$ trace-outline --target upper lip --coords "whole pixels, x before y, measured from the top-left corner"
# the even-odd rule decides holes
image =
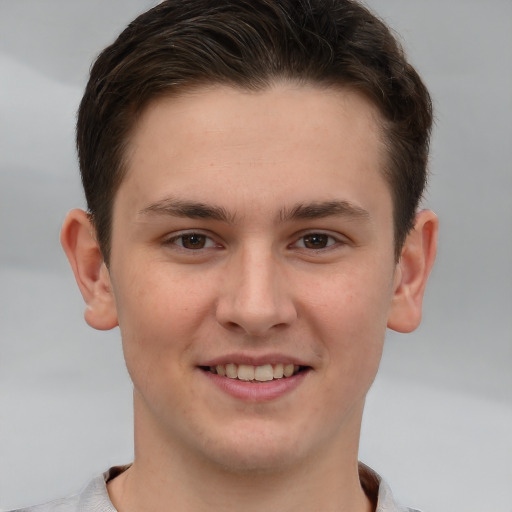
[[[208,367],[220,365],[233,364],[241,365],[242,364],[254,366],[261,366],[269,364],[288,364],[292,363],[298,366],[310,366],[308,363],[301,359],[294,356],[278,353],[259,355],[243,353],[234,353],[220,356],[203,361],[197,366],[204,366]]]

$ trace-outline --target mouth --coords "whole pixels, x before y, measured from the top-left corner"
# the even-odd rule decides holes
[[[296,365],[292,363],[284,364],[280,363],[276,364],[268,364],[257,366],[242,364],[229,363],[227,364],[221,364],[214,366],[201,366],[200,369],[207,372],[231,379],[247,382],[267,382],[277,380],[286,379],[302,372],[306,371],[309,367]]]

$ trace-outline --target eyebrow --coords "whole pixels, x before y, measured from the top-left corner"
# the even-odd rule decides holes
[[[358,220],[366,220],[370,218],[370,214],[364,209],[345,200],[333,200],[335,201],[316,202],[305,204],[301,203],[294,206],[290,209],[285,209],[281,210],[279,218],[283,222],[294,220],[323,218],[333,216],[341,216]]]
[[[235,217],[227,212],[224,208],[218,206],[203,204],[205,203],[177,199],[173,198],[166,198],[149,205],[138,212],[141,215],[150,215],[154,214],[178,217],[200,219],[208,219],[215,220],[231,224],[235,223]]]
[[[188,218],[214,220],[231,224],[235,224],[235,214],[231,214],[223,207],[192,201],[171,198],[167,198],[150,204],[139,211],[139,215],[161,215]],[[345,200],[333,200],[335,201],[314,202],[306,204],[302,203],[297,204],[290,208],[285,208],[280,211],[278,218],[280,222],[287,222],[295,220],[315,219],[329,217],[346,217],[354,219],[369,219],[370,215],[366,210]]]

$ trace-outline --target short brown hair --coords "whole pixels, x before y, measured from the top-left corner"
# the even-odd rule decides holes
[[[225,84],[248,89],[262,89],[280,79],[331,87],[350,87],[365,94],[376,106],[381,114],[388,161],[383,171],[391,190],[394,211],[395,252],[398,259],[404,241],[413,224],[415,214],[426,184],[429,141],[432,122],[432,107],[429,94],[420,77],[406,59],[402,49],[385,24],[363,6],[352,0],[170,0],[162,3],[135,19],[99,56],[94,64],[78,113],[77,144],[82,181],[89,211],[105,261],[109,262],[113,200],[124,175],[129,137],[142,110],[153,100],[161,96],[176,94],[188,88],[212,84]]]

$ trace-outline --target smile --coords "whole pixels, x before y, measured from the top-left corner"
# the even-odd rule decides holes
[[[306,368],[291,363],[287,364],[267,364],[259,366],[229,363],[230,364],[223,364],[207,367],[203,367],[203,369],[217,375],[231,379],[250,382],[264,382],[291,377]]]

